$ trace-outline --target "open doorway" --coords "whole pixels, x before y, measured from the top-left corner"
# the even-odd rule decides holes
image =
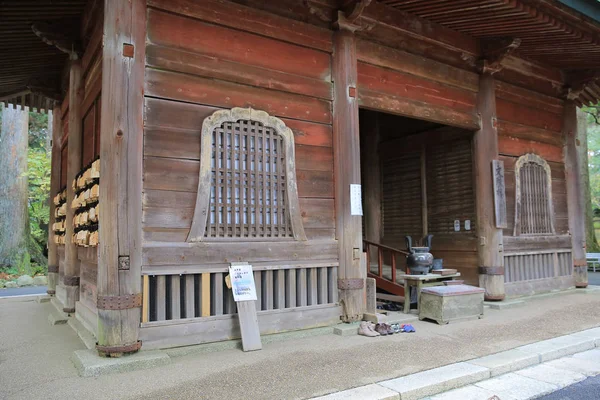
[[[383,258],[384,281],[377,279],[378,288],[393,293],[402,282],[391,274],[394,265],[399,273],[406,271],[406,256],[400,252],[407,251],[405,236],[411,236],[414,243],[421,244],[426,235],[432,234],[431,252],[436,259],[442,259],[444,268],[458,269],[467,283],[477,283],[477,258],[476,215],[473,158],[473,132],[467,130],[416,119],[362,109],[359,113],[361,154],[361,177],[364,195],[363,238],[369,254],[368,269],[373,275],[378,273],[379,259]],[[374,243],[401,251],[386,250],[381,255],[377,247],[368,243]]]

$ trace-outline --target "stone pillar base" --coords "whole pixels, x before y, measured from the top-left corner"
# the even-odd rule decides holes
[[[575,264],[573,273],[575,281],[575,287],[578,288],[586,288],[588,285],[588,271],[587,262],[586,265],[576,265]]]
[[[75,304],[79,299],[79,290],[80,292],[79,283],[79,277],[74,277],[64,276],[64,288],[66,293],[66,297],[63,310],[66,313],[75,313]]]
[[[58,283],[59,278],[58,277],[58,272],[50,272],[49,270],[48,275],[48,286],[47,293],[53,297],[56,293],[56,287]]]
[[[504,267],[479,267],[479,286],[485,290],[484,299],[486,301],[501,301],[505,299],[504,271]]]

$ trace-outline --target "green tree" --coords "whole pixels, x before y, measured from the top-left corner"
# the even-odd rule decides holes
[[[588,226],[586,227],[588,252],[600,252],[600,247],[597,242],[596,228],[600,228],[600,226],[596,227],[595,216],[600,218],[600,106],[594,106],[592,107],[585,107],[582,109],[587,116],[587,159],[589,182],[589,199],[586,199],[588,203],[588,210],[586,210],[586,221]]]

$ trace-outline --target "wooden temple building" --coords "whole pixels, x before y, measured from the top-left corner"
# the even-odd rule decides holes
[[[587,285],[583,209],[579,169],[576,108],[598,102],[600,95],[600,4],[592,0],[3,0],[0,4],[0,101],[10,106],[53,112],[51,223],[49,251],[50,292],[55,302],[96,336],[99,353],[113,354],[239,338],[235,301],[224,282],[230,262],[251,263],[258,291],[258,322],[264,334],[362,319],[366,276],[375,277],[379,290],[403,296],[403,287],[395,278],[404,268],[405,235],[417,239],[433,233],[431,253],[448,267],[457,269],[468,284],[482,286],[490,300]],[[362,201],[350,185],[362,185]]]

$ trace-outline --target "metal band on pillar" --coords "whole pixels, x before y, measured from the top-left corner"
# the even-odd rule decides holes
[[[338,279],[338,289],[347,290],[354,290],[363,289],[365,286],[365,280],[362,278],[354,278],[352,279]]]

